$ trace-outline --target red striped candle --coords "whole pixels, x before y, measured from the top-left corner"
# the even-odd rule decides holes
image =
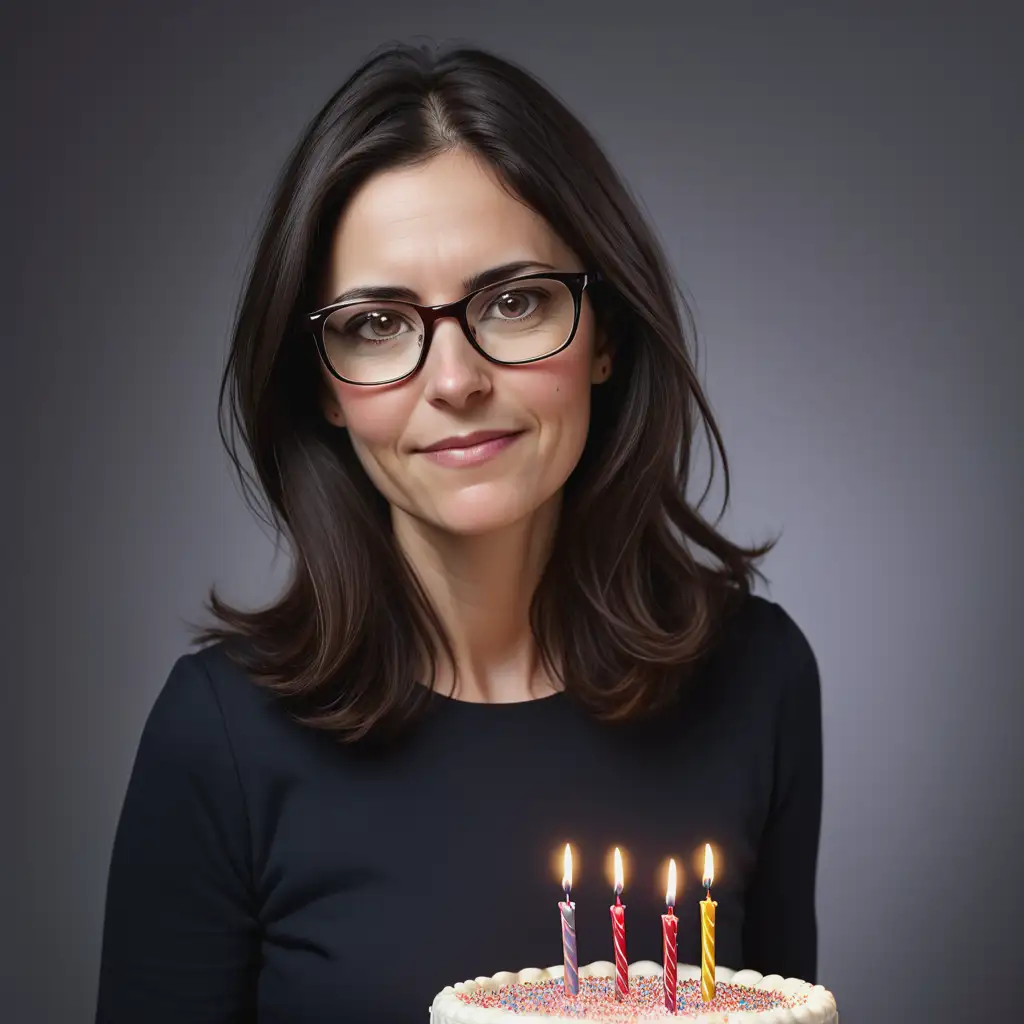
[[[674,1015],[677,1011],[677,938],[678,920],[673,913],[676,891],[676,869],[674,859],[669,862],[668,882],[666,895],[667,911],[662,917],[663,943],[663,983],[665,1006],[668,1011]]]
[[[615,878],[615,904],[610,907],[612,923],[616,981],[616,999],[620,1000],[625,998],[629,993],[628,970],[628,962],[626,952],[625,907],[621,902],[621,895],[623,888],[623,872],[621,855],[619,849],[615,847],[614,856]]]

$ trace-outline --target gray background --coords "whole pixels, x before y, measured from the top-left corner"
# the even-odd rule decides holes
[[[971,1019],[1021,1003],[1022,698],[1020,649],[1021,405],[1020,401],[1021,77],[1013,47],[1024,26],[1008,5],[700,4],[631,4],[616,14],[591,4],[375,3],[38,4],[8,13],[7,102],[15,139],[4,168],[10,218],[3,379],[13,444],[4,625],[14,658],[5,690],[5,789],[14,824],[4,839],[4,1022],[88,1022],[93,1011],[105,880],[113,831],[142,723],[211,581],[236,601],[269,598],[286,569],[243,506],[215,436],[215,396],[231,318],[257,219],[274,175],[305,121],[369,49],[389,37],[468,38],[526,63],[587,121],[642,200],[696,304],[702,339],[700,364],[731,455],[735,488],[725,528],[744,541],[783,527],[783,540],[766,564],[771,590],[811,637],[823,674],[826,783],[819,887],[820,979],[837,993],[845,1024]]]

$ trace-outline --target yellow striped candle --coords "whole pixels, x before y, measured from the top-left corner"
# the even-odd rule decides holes
[[[706,1002],[713,1001],[715,994],[715,910],[717,902],[711,900],[710,890],[714,875],[713,856],[710,844],[706,844],[703,878],[703,885],[706,890],[706,899],[700,902],[702,947],[701,968],[701,999]]]

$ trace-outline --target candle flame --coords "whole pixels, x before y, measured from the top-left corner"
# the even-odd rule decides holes
[[[703,876],[703,885],[706,890],[709,890],[714,880],[714,860],[711,845],[706,843],[705,848],[705,854]]]
[[[622,857],[619,849],[617,846],[614,850],[614,890],[616,895],[620,895],[624,887]]]
[[[562,886],[567,893],[571,889],[573,876],[572,863],[572,855],[570,845],[567,843],[565,847]]]
[[[676,896],[676,866],[674,858],[669,860],[668,877],[666,896],[666,904],[670,907],[674,907]]]

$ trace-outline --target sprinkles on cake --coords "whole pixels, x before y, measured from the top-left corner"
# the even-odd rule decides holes
[[[661,977],[631,977],[628,997],[620,1001],[615,999],[614,978],[581,978],[578,998],[567,996],[561,979],[510,984],[495,991],[478,990],[472,993],[458,993],[458,998],[469,1005],[503,1010],[513,1013],[528,1013],[601,1022],[605,1024],[628,1024],[640,1017],[644,1019],[694,1016],[706,1012],[735,1013],[759,1012],[783,1007],[792,1008],[807,1002],[807,995],[788,998],[775,991],[721,982],[717,983],[715,998],[709,1002],[702,1001],[699,980],[682,981],[677,986],[677,1012],[674,1016],[664,1006]]]

